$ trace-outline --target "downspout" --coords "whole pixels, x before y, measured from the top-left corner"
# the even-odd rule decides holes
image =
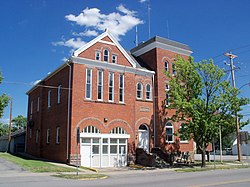
[[[69,64],[67,60],[66,64],[69,68],[69,75],[68,90],[68,106],[67,111],[68,109],[67,114],[67,143],[66,143],[67,145],[66,150],[67,148],[66,153],[67,162],[69,162],[69,134],[70,118],[70,112],[71,104],[70,106],[71,102],[70,104],[71,96],[71,78],[72,80],[71,73],[71,68],[72,68],[70,64]]]
[[[154,149],[156,145],[156,114],[155,116],[156,111],[155,106],[156,106],[155,103],[155,91],[154,80],[154,76],[156,75],[153,74],[152,80],[153,84],[152,82],[153,87],[152,85],[153,91],[153,116],[154,126],[153,124],[154,130],[153,128],[154,134]]]

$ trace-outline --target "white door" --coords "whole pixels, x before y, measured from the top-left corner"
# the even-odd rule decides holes
[[[149,152],[149,133],[148,129],[145,125],[141,125],[138,132],[139,140],[138,146],[139,148],[143,148],[145,151]]]
[[[81,165],[87,167],[91,167],[91,145],[82,145],[81,148]]]

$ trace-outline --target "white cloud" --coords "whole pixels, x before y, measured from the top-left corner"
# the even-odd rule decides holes
[[[143,3],[149,1],[147,0],[139,0],[140,3]]]
[[[9,118],[1,118],[0,121],[1,123],[5,124],[9,124]]]
[[[73,31],[72,35],[77,36],[88,36],[86,37],[97,36],[98,34],[98,32],[94,30],[86,30],[86,31],[78,33],[74,32]]]
[[[75,15],[71,14],[65,16],[66,20],[71,21],[81,26],[83,26],[88,29],[94,30],[103,31],[108,28],[112,34],[119,40],[119,36],[123,36],[124,35],[135,26],[144,22],[135,16],[136,12],[125,8],[122,4],[115,8],[119,11],[117,12],[113,12],[109,14],[101,14],[99,9],[95,8],[87,8],[82,11],[79,15]]]
[[[51,43],[55,46],[64,46],[69,47],[75,49],[77,49],[81,47],[85,44],[87,43],[83,41],[82,42],[81,38],[78,38],[74,39],[76,38],[72,38],[66,41],[65,40],[57,42],[55,42]]]

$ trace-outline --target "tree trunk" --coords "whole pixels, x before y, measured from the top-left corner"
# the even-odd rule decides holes
[[[206,165],[206,158],[205,160],[206,152],[206,148],[203,144],[202,151],[202,162],[201,166],[203,169]]]

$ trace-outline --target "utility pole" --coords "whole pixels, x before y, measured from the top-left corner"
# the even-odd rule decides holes
[[[10,152],[10,146],[11,140],[11,136],[12,122],[12,98],[10,98],[10,113],[9,126],[8,141],[8,151],[6,152]]]
[[[237,145],[238,157],[238,161],[241,161],[241,154],[240,139],[239,127],[239,123],[237,111],[236,110],[235,116],[236,120],[235,118],[236,122],[236,131]],[[235,76],[234,71],[235,71],[235,67],[233,63],[233,59],[237,57],[237,56],[231,53],[231,51],[228,53],[223,54],[228,57],[230,60],[230,64],[232,79],[232,83],[234,88],[236,88]]]

